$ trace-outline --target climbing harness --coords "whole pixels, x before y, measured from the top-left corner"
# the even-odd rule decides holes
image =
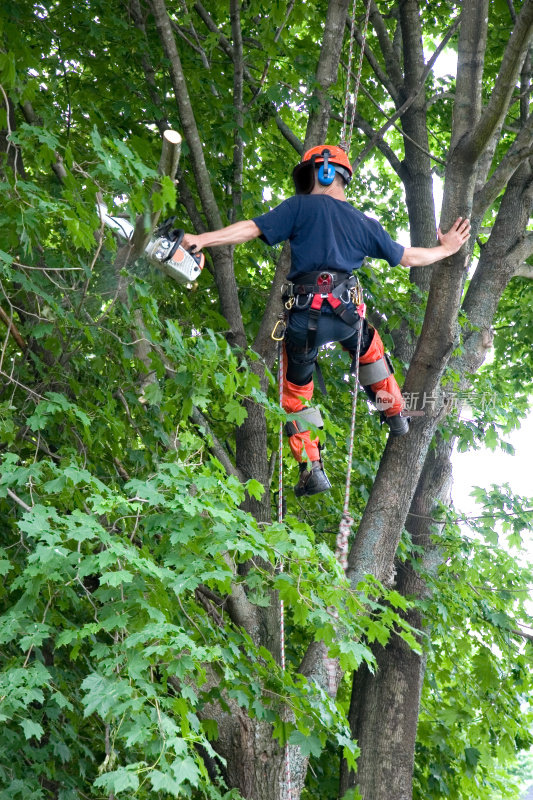
[[[350,305],[353,293],[358,283],[356,277],[343,272],[337,272],[329,270],[323,270],[304,274],[305,282],[286,282],[282,288],[282,296],[285,301],[286,307],[301,310],[309,309],[306,349],[314,348],[319,319],[324,300],[328,302],[334,313],[350,326],[355,327],[360,324],[360,318]]]
[[[349,129],[347,135],[348,108],[350,97],[350,87],[351,71],[353,56],[353,49],[355,22],[356,4],[357,0],[353,0],[352,10],[350,22],[350,35],[349,56],[347,70],[346,89],[345,93],[344,106],[343,125],[341,131],[340,146],[347,154],[350,149],[354,125],[356,108],[361,80],[365,46],[366,42],[369,18],[370,12],[371,0],[367,0],[366,7],[366,11],[359,57],[359,61],[354,88]]]

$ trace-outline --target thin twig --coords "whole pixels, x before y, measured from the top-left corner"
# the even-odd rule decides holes
[[[8,496],[27,512],[32,510],[30,506],[11,490],[12,489],[7,488],[6,490]]]

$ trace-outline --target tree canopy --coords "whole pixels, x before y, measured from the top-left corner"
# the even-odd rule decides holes
[[[470,248],[433,267],[392,271],[381,262],[367,262],[359,272],[371,318],[390,351],[412,415],[410,435],[392,442],[360,396],[350,510],[354,524],[346,575],[334,557],[347,459],[351,393],[346,354],[328,347],[320,358],[329,393],[319,401],[326,424],[321,435],[334,490],[303,503],[292,496],[290,467],[284,473],[283,520],[277,519],[280,411],[276,375],[277,345],[270,334],[282,309],[280,289],[288,270],[288,250],[255,243],[211,249],[198,284],[184,289],[148,263],[142,251],[158,220],[175,215],[178,226],[199,232],[255,216],[292,194],[291,172],[306,147],[339,139],[345,106],[353,101],[353,75],[346,77],[351,37],[358,63],[366,6],[346,1],[195,3],[129,0],[114,7],[99,1],[40,3],[6,1],[0,13],[0,176],[4,198],[0,212],[0,684],[0,798],[221,798],[382,800],[516,797],[516,755],[531,748],[531,644],[527,603],[532,574],[524,553],[524,535],[532,529],[533,501],[503,484],[478,493],[480,517],[465,519],[450,505],[451,451],[486,445],[505,448],[505,436],[527,414],[533,379],[529,314],[533,291],[531,57],[533,2],[466,0],[462,3],[371,0],[351,154],[356,173],[348,199],[405,243],[426,247],[460,215],[472,218]],[[97,202],[136,226],[132,243],[105,227],[97,211]],[[280,659],[280,599],[285,611],[286,669]],[[164,143],[168,129],[181,133],[181,148]],[[433,71],[446,55],[458,69]]]

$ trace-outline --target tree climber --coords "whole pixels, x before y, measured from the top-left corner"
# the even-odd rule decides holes
[[[362,325],[359,380],[379,410],[393,437],[408,433],[409,420],[401,415],[404,402],[378,332],[360,317],[350,296],[356,282],[351,272],[359,268],[366,256],[383,259],[392,267],[399,264],[414,267],[430,265],[457,252],[470,236],[470,220],[459,217],[445,235],[438,229],[439,244],[431,248],[406,247],[394,242],[378,222],[366,216],[347,201],[344,190],[352,178],[352,167],[344,150],[337,146],[321,145],[307,151],[292,173],[296,194],[268,212],[251,220],[241,221],[216,231],[196,235],[186,234],[181,244],[188,249],[240,244],[259,237],[272,246],[288,239],[291,250],[291,266],[288,276],[287,295],[292,303],[285,337],[286,369],[283,385],[283,408],[296,417],[286,425],[290,448],[300,467],[300,475],[295,490],[297,496],[312,495],[330,489],[331,485],[324,471],[318,439],[311,436],[310,427],[322,427],[320,411],[305,405],[311,401],[314,386],[312,378],[319,347],[339,341],[354,359]]]

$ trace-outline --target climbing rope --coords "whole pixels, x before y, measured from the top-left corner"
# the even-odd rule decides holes
[[[284,515],[283,492],[283,440],[284,430],[283,419],[280,419],[279,430],[279,454],[278,477],[278,522],[282,523]],[[284,601],[280,597],[280,659],[282,671],[285,672],[286,667],[285,648],[285,626]],[[278,383],[279,403],[281,409],[282,407],[283,395],[283,371],[284,367],[283,350],[283,336],[278,341]],[[292,800],[292,794],[289,745],[286,740],[284,752],[286,791],[286,800]],[[283,560],[281,560],[279,567],[279,572],[283,572],[284,568]]]
[[[345,486],[345,492],[342,516],[339,525],[339,529],[336,540],[336,558],[345,573],[348,565],[348,548],[349,538],[354,521],[349,512],[349,508],[356,422],[356,415],[359,379],[359,361],[362,338],[363,320],[366,308],[363,302],[362,290],[358,281],[355,290],[355,304],[361,320],[359,327],[354,363],[351,419],[348,452],[348,459]],[[335,696],[337,684],[337,661],[324,654],[324,664],[326,671],[329,696]],[[339,616],[336,607],[331,607],[330,612],[336,620]]]
[[[349,440],[348,457],[343,511],[336,542],[336,557],[345,572],[347,568],[348,541],[354,521],[349,512],[350,493],[356,421],[356,414],[359,379],[359,361],[362,338],[363,320],[366,308],[363,300],[361,287],[358,281],[355,291],[356,295],[356,305],[361,321],[358,332],[357,347],[354,362],[352,400],[351,423]]]
[[[367,35],[371,0],[367,0],[365,19],[363,29],[361,46],[360,50],[358,67],[354,89],[349,130],[347,136],[348,113],[348,109],[350,97],[350,89],[351,71],[353,56],[353,49],[355,22],[356,4],[357,0],[353,0],[352,12],[350,22],[350,33],[349,54],[347,70],[346,89],[345,93],[343,123],[340,141],[340,147],[347,153],[349,152],[352,138],[358,97],[361,79],[363,62]]]

